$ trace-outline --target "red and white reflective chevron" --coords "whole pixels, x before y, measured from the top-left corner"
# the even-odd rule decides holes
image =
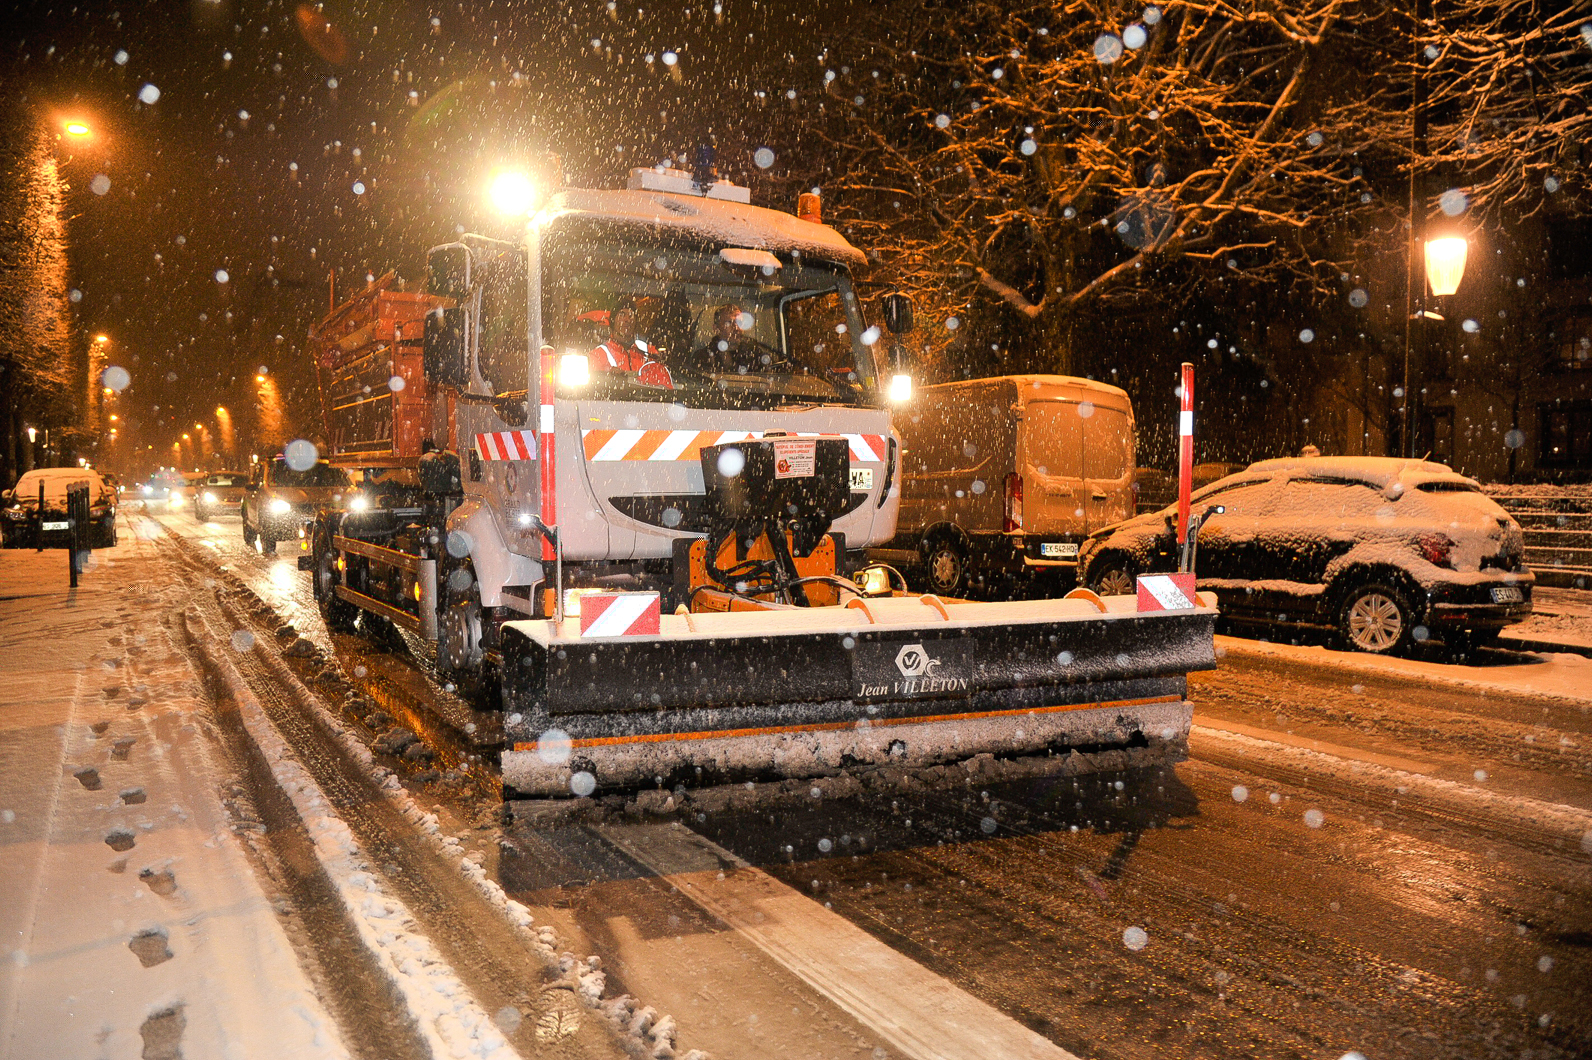
[[[537,448],[536,433],[532,431],[499,432],[479,433],[475,436],[476,449],[482,459],[489,461],[519,461],[536,459]]]
[[[580,597],[580,628],[582,637],[612,637],[660,634],[661,595],[656,592],[583,593]]]
[[[703,447],[761,438],[762,431],[644,430],[636,429],[611,430],[583,429],[583,447],[588,462],[621,461],[698,461]],[[884,462],[886,454],[886,441],[883,435],[844,434],[829,437],[843,437],[848,441],[851,462]],[[798,432],[797,437],[825,437],[817,432]]]
[[[1190,610],[1199,606],[1196,594],[1196,576],[1191,573],[1140,575],[1137,580],[1137,608],[1138,612]]]

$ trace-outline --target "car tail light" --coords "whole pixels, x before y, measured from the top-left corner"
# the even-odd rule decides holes
[[[1422,534],[1418,540],[1419,548],[1422,555],[1428,562],[1438,566],[1449,566],[1454,542],[1444,534]]]
[[[1006,475],[1004,483],[1004,508],[1003,531],[1009,533],[1021,530],[1023,526],[1023,482],[1020,474],[1013,472]]]

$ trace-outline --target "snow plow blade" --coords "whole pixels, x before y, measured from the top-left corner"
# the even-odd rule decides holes
[[[663,616],[658,635],[581,638],[578,619],[507,622],[503,628],[506,748],[500,762],[506,797],[560,797],[684,782],[691,786],[756,779],[825,776],[855,766],[931,766],[987,753],[1004,756],[1186,743],[1192,711],[1185,698],[1187,672],[1214,668],[1214,597],[1201,593],[1200,608],[1138,613],[1134,597],[990,603],[942,602],[931,596],[858,600],[854,606]]]

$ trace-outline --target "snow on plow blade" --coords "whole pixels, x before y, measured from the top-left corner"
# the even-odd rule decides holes
[[[754,778],[822,776],[856,765],[929,766],[987,753],[1006,755],[1186,743],[1191,713],[1185,698],[1187,672],[1214,668],[1214,602],[1205,594],[1198,609],[1139,614],[1133,597],[1106,598],[1104,612],[1086,599],[944,605],[931,596],[871,599],[863,606],[664,616],[659,635],[582,639],[576,618],[556,632],[551,621],[511,621],[502,628],[508,747],[501,762],[506,795],[550,797],[675,783],[722,783]]]

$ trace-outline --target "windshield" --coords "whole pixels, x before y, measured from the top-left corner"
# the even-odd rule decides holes
[[[348,479],[344,472],[323,463],[318,463],[303,471],[294,470],[287,465],[285,460],[279,459],[273,461],[271,484],[277,487],[300,488],[335,488],[348,486]]]
[[[550,240],[543,262],[544,340],[562,355],[587,354],[591,377],[589,384],[564,396],[590,395],[635,400],[675,401],[696,407],[765,407],[787,403],[872,403],[878,329],[867,329],[846,272],[830,266],[760,255],[760,264],[730,264],[714,249],[651,238],[642,246],[563,235]]]

